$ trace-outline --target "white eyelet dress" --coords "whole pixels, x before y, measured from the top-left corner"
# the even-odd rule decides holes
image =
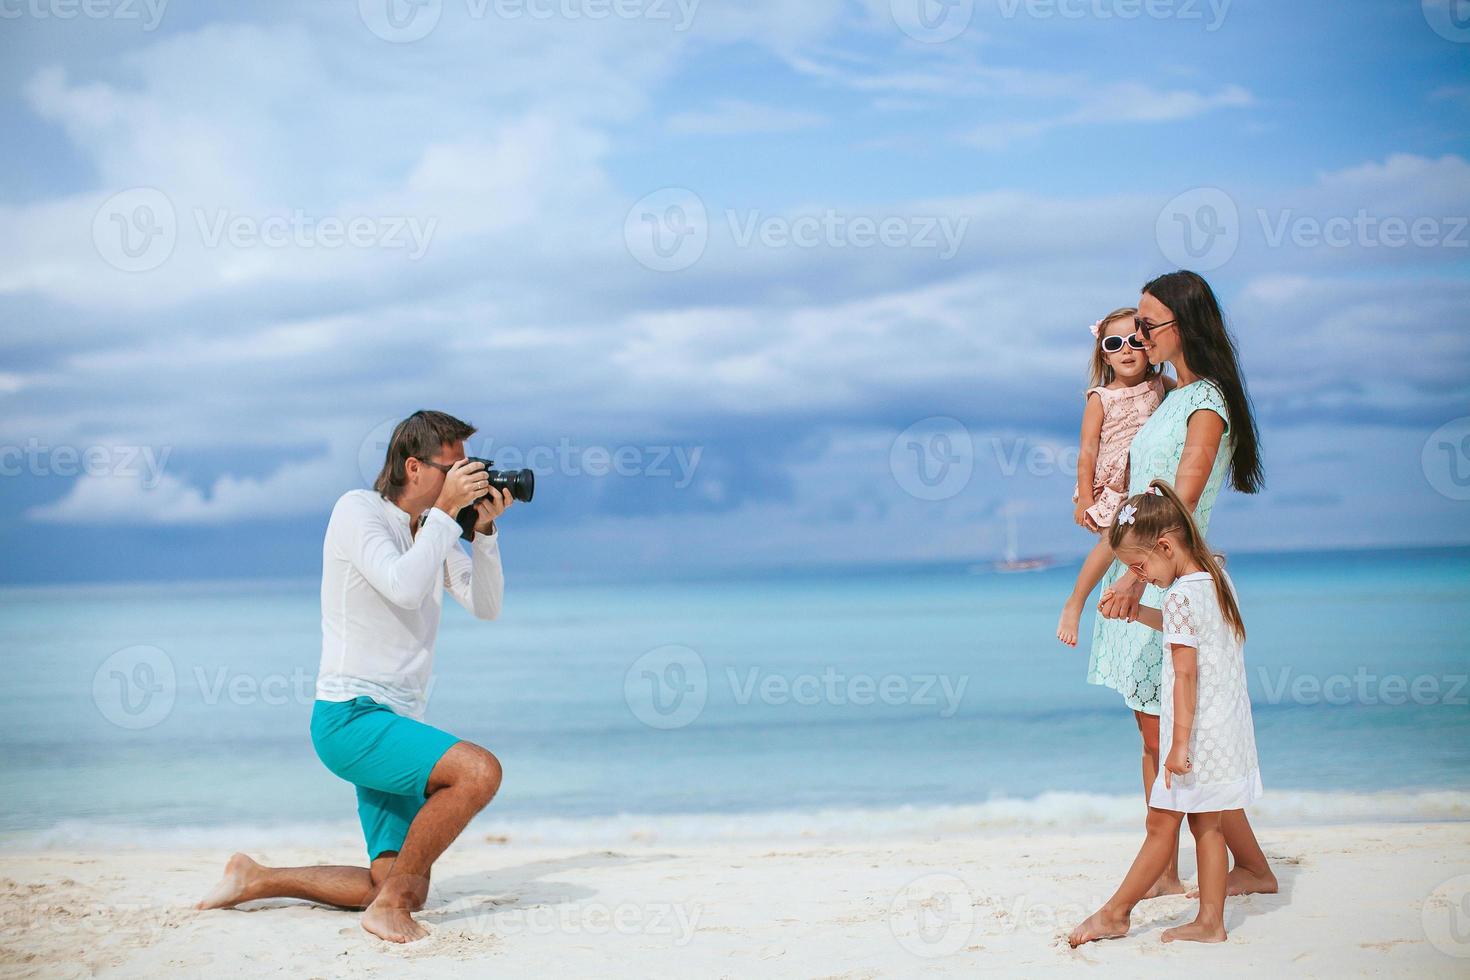
[[[1213,578],[1206,571],[1181,576],[1166,593],[1163,607],[1164,645],[1170,648],[1163,658],[1160,698],[1160,771],[1150,795],[1150,807],[1188,813],[1243,809],[1265,793],[1259,771],[1242,641],[1224,619]],[[1175,675],[1171,650],[1174,646],[1193,647],[1197,652],[1197,701],[1189,748],[1192,769],[1183,776],[1173,775],[1167,788],[1162,764],[1171,750],[1175,710],[1173,690]],[[1234,595],[1234,587],[1226,575],[1227,586]]]

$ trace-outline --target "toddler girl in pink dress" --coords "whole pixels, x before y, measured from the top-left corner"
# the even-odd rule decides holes
[[[1091,366],[1091,387],[1086,393],[1078,466],[1078,485],[1073,497],[1075,522],[1096,535],[1111,527],[1118,509],[1127,496],[1129,448],[1133,438],[1167,393],[1169,382],[1145,357],[1135,327],[1136,308],[1123,308],[1114,311],[1091,327],[1095,342]],[[1105,540],[1100,539],[1085,560],[1073,590],[1062,611],[1056,637],[1068,646],[1076,646],[1080,619],[1087,599],[1114,559]]]

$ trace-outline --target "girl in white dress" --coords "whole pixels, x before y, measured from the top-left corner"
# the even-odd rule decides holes
[[[1126,935],[1132,908],[1143,899],[1168,864],[1185,813],[1196,842],[1200,907],[1193,923],[1164,931],[1162,940],[1225,941],[1223,911],[1227,888],[1227,847],[1221,824],[1223,812],[1243,809],[1262,795],[1243,653],[1245,630],[1232,583],[1168,481],[1154,480],[1147,492],[1130,498],[1119,510],[1108,539],[1115,554],[1135,575],[1166,592],[1162,610],[1140,606],[1138,621],[1162,632],[1171,656],[1164,657],[1161,692],[1161,770],[1151,790],[1146,840],[1120,888],[1101,909],[1075,929],[1069,938],[1070,945]],[[1253,835],[1241,852],[1261,854]]]

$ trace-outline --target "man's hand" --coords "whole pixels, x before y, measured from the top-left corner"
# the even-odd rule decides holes
[[[488,534],[492,532],[495,519],[508,510],[515,501],[511,492],[508,488],[490,488],[487,496],[476,504],[477,518],[475,529],[477,533]]]
[[[455,462],[446,474],[443,486],[434,506],[440,509],[453,518],[464,508],[486,493],[489,486],[484,464],[479,462],[472,462],[466,459]]]

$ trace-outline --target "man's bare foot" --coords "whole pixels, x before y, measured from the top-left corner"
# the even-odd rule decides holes
[[[1186,925],[1165,930],[1161,935],[1162,942],[1187,941],[1209,943],[1219,943],[1227,940],[1227,934],[1222,923],[1210,924],[1202,924],[1197,920]]]
[[[1083,603],[1069,600],[1064,607],[1060,617],[1056,634],[1058,639],[1063,643],[1074,648],[1077,644],[1081,617],[1083,610]]]
[[[1186,890],[1184,884],[1177,878],[1161,877],[1143,897],[1145,900],[1159,897],[1183,894]]]
[[[1279,886],[1276,878],[1269,870],[1262,875],[1238,867],[1230,871],[1227,876],[1227,896],[1236,896],[1250,894],[1274,894],[1278,892]],[[1197,899],[1200,891],[1196,887],[1188,893],[1187,897]]]
[[[244,901],[249,901],[249,888],[260,870],[259,865],[243,853],[236,853],[229,858],[222,878],[206,896],[196,904],[195,908],[201,910],[231,908]]]
[[[361,921],[362,927],[371,934],[388,941],[399,943],[408,943],[420,940],[428,936],[430,932],[410,916],[407,908],[380,905],[376,899],[364,912]]]
[[[1100,909],[1074,929],[1068,938],[1069,945],[1074,948],[1088,942],[1106,939],[1119,938],[1127,935],[1130,924],[1130,917],[1126,914],[1113,914],[1105,907]]]

